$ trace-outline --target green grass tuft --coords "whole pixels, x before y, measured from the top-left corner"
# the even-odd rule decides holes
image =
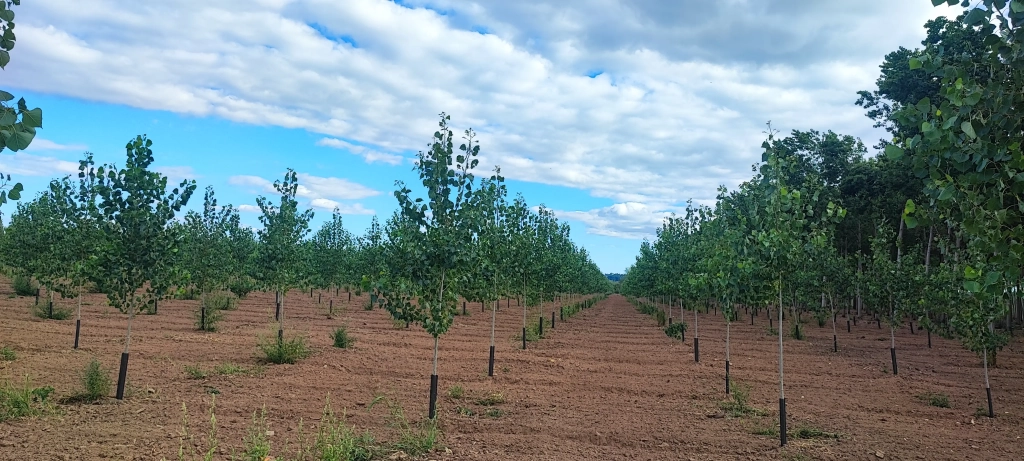
[[[308,357],[311,353],[304,336],[296,336],[279,340],[275,336],[272,340],[261,339],[258,344],[258,348],[263,353],[265,362],[276,364],[293,364],[297,361]]]

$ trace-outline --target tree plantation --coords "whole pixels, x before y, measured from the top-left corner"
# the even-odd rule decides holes
[[[62,169],[36,189],[23,150],[68,148],[35,135],[43,126],[43,111],[0,89],[0,154],[0,211],[0,459],[325,460],[694,459],[1024,459],[1024,349],[1019,334],[1024,325],[1024,0],[931,0],[933,7],[954,6],[960,14],[926,21],[922,46],[882,55],[875,88],[848,95],[863,124],[887,134],[874,145],[834,130],[766,121],[751,148],[760,154],[735,186],[721,185],[662,213],[632,201],[649,191],[615,183],[624,204],[588,211],[562,211],[577,191],[541,202],[535,193],[561,181],[614,181],[614,174],[645,174],[627,153],[646,151],[640,144],[621,146],[623,169],[571,170],[578,152],[565,152],[563,172],[517,142],[549,143],[549,133],[506,135],[495,121],[468,114],[455,100],[456,118],[443,111],[426,126],[411,112],[399,125],[424,145],[410,160],[337,137],[315,142],[409,171],[383,194],[392,208],[359,222],[362,206],[338,202],[318,191],[326,179],[350,198],[377,192],[343,179],[312,176],[300,165],[281,165],[274,178],[262,181],[253,207],[213,180],[187,179],[159,162],[182,149],[161,125],[146,134],[123,133],[124,157],[84,152],[75,163],[49,158]],[[0,0],[0,69],[11,62],[18,0]],[[605,275],[602,254],[629,238],[631,267]],[[383,46],[330,31],[354,57]],[[324,124],[325,132],[378,136],[366,127]],[[560,117],[601,117],[581,109],[537,106]],[[263,44],[271,68],[287,46]],[[437,24],[465,21],[452,7]],[[613,138],[573,141],[582,151]],[[37,25],[28,25],[22,39],[43,37]],[[613,80],[589,69],[594,86]],[[613,193],[577,186],[599,200]],[[299,71],[294,78],[311,86],[313,78]],[[352,84],[345,97],[366,97]]]

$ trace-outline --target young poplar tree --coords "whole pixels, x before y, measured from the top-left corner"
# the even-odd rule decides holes
[[[263,228],[258,231],[259,242],[255,267],[257,278],[267,288],[280,293],[280,308],[278,318],[277,344],[279,349],[283,348],[283,338],[285,311],[284,307],[287,291],[298,286],[303,276],[303,254],[300,245],[304,237],[310,232],[309,223],[313,216],[313,211],[308,209],[300,213],[296,196],[298,188],[297,174],[289,167],[283,179],[274,182],[274,188],[280,195],[280,201],[276,206],[267,198],[262,196],[257,198],[257,203],[262,212],[260,218]]]
[[[236,268],[233,264],[229,232],[232,221],[239,219],[237,211],[230,205],[219,207],[212,186],[208,186],[205,191],[202,213],[191,211],[186,214],[184,226],[184,238],[181,261],[182,269],[186,272],[189,283],[200,292],[199,320],[196,325],[198,329],[204,331],[214,331],[213,316],[208,313],[206,302],[206,294],[226,288],[230,279]]]
[[[178,250],[178,243],[167,227],[188,200],[196,188],[194,181],[186,180],[170,192],[166,193],[167,177],[149,169],[154,160],[151,141],[142,134],[126,144],[127,160],[125,168],[118,169],[115,165],[100,166],[96,171],[96,190],[99,201],[98,210],[102,217],[101,225],[105,235],[101,251],[96,255],[99,261],[97,275],[106,291],[110,304],[129,316],[125,344],[121,358],[116,398],[123,399],[129,358],[132,320],[138,312],[156,298],[154,286],[147,283],[168,272],[172,254]]]
[[[354,250],[355,244],[353,236],[344,226],[342,216],[337,208],[334,209],[331,220],[325,222],[312,238],[312,262],[315,277],[323,288],[336,288],[349,283],[352,279],[351,273],[354,262]]]
[[[451,117],[442,113],[429,150],[419,153],[416,168],[428,198],[412,198],[412,191],[401,182],[397,182],[399,190],[395,191],[402,220],[409,224],[403,227],[402,239],[411,256],[407,261],[406,281],[384,285],[381,303],[394,317],[417,321],[434,339],[433,363],[430,383],[429,418],[434,419],[436,415],[438,344],[440,336],[451,327],[458,304],[459,294],[454,290],[466,275],[471,272],[472,252],[471,240],[479,225],[470,204],[474,191],[474,176],[471,171],[478,165],[479,148],[471,130],[467,130],[457,153],[454,148],[455,139],[448,125]]]
[[[493,376],[495,353],[495,331],[497,304],[507,284],[507,273],[508,233],[505,224],[505,210],[507,206],[505,199],[507,191],[498,168],[490,179],[484,180],[474,197],[474,205],[481,226],[474,242],[476,246],[474,268],[474,274],[469,282],[475,287],[475,291],[481,302],[491,304],[492,310],[490,337],[488,376]]]

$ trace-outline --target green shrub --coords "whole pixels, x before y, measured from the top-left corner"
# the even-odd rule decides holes
[[[276,334],[271,340],[261,339],[258,344],[259,349],[263,353],[265,361],[275,364],[293,364],[297,361],[308,357],[311,353],[304,336],[296,336],[278,341]]]
[[[96,359],[92,359],[86,367],[82,375],[81,380],[84,390],[81,395],[82,399],[89,402],[93,402],[101,399],[107,396],[111,393],[112,385],[112,381],[107,371],[103,369],[100,363]]]
[[[461,399],[464,395],[464,390],[461,385],[456,385],[449,388],[448,393],[449,397],[453,399]]]
[[[65,320],[71,317],[72,313],[71,309],[62,308],[55,305],[51,306],[50,302],[43,300],[42,302],[35,304],[31,307],[33,315],[42,319]]]
[[[228,288],[238,299],[245,299],[249,293],[256,290],[256,281],[252,277],[246,276],[241,276],[236,278],[235,278],[229,283]]]
[[[330,335],[333,341],[334,347],[346,349],[350,347],[354,344],[355,340],[353,337],[349,335],[345,326],[338,326]]]
[[[665,312],[659,309],[658,309],[654,315],[655,318],[659,327],[663,327],[665,326],[667,322],[667,318]]]
[[[4,346],[3,348],[0,348],[0,361],[12,361],[16,360],[17,356],[15,352],[12,348],[8,346]]]
[[[220,310],[207,305],[204,313],[201,305],[196,307],[193,314],[197,330],[209,332],[213,332],[217,330],[217,325],[223,318],[224,313]]]
[[[688,326],[684,321],[680,321],[667,326],[664,330],[667,336],[677,339],[682,339],[684,331],[687,331]]]
[[[229,311],[236,310],[238,306],[238,299],[227,292],[214,292],[206,295],[206,305],[212,309]]]
[[[51,407],[48,399],[54,388],[50,386],[36,388],[32,386],[30,379],[26,377],[23,386],[16,386],[6,381],[0,386],[0,422],[23,417],[40,415],[49,411]]]
[[[15,293],[19,296],[36,296],[39,285],[30,277],[19,275],[17,275],[12,278],[12,287]]]

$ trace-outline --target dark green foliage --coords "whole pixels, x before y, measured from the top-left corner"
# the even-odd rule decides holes
[[[225,292],[215,292],[206,295],[206,305],[211,309],[223,311],[229,311],[236,310],[238,306],[238,299]]]
[[[665,327],[665,331],[666,335],[672,338],[678,339],[682,338],[684,333],[687,329],[687,325],[685,322],[679,321]]]
[[[84,390],[80,395],[83,400],[89,402],[93,402],[111,395],[112,383],[110,375],[101,365],[97,360],[93,359],[87,365],[81,376],[81,383]]]
[[[31,308],[33,315],[42,319],[65,320],[71,317],[72,313],[70,309],[65,308],[55,305],[51,306],[50,301],[42,300],[38,304],[34,304]]]
[[[245,299],[249,293],[256,290],[257,286],[256,281],[251,277],[244,275],[232,278],[232,279],[228,284],[228,289],[239,299]]]
[[[346,349],[351,347],[355,343],[355,339],[351,336],[349,334],[345,326],[339,326],[330,334],[334,347]]]
[[[193,312],[193,316],[197,330],[208,332],[213,332],[217,331],[217,324],[222,320],[224,315],[222,310],[213,307],[207,304],[207,305],[200,304],[200,306],[197,306]]]
[[[12,287],[16,295],[21,296],[35,296],[39,287],[37,283],[34,282],[31,277],[20,275],[15,275],[12,279]]]

